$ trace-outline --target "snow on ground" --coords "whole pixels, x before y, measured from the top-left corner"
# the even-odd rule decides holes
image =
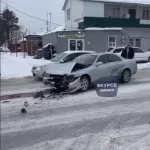
[[[29,56],[28,57],[26,53],[26,58],[23,58],[24,54],[25,53],[17,53],[17,58],[15,53],[1,53],[1,76],[3,79],[14,78],[19,77],[32,76],[31,69],[35,64],[37,65],[41,65],[49,63],[49,61],[48,60],[40,59],[38,60],[32,58],[34,57]],[[150,68],[150,63],[146,63],[144,64],[138,64],[138,68],[141,69],[146,68]]]
[[[91,120],[108,118],[112,115],[116,117],[104,130],[103,132],[97,133],[86,133],[82,134],[77,137],[66,139],[60,138],[53,141],[47,141],[39,143],[32,144],[32,147],[28,146],[26,147],[20,147],[12,150],[78,150],[150,150],[150,127],[148,124],[149,120],[147,120],[147,124],[143,123],[131,126],[141,118],[143,114],[150,114],[150,100],[149,102],[150,94],[150,84],[145,82],[144,87],[142,83],[141,84],[129,85],[121,85],[119,88],[118,95],[113,98],[105,98],[97,96],[95,90],[84,93],[80,93],[76,95],[66,96],[59,100],[53,99],[55,100],[48,99],[38,100],[40,99],[27,98],[12,100],[10,102],[6,103],[1,102],[1,132],[2,136],[7,134],[14,135],[21,131],[25,132],[30,131],[37,129],[41,130],[45,127],[49,126],[63,125],[63,124],[67,125],[72,123],[76,124],[77,122],[88,121],[86,120],[93,121]],[[29,105],[27,109],[28,113],[23,117],[20,113],[20,109],[22,108],[25,101],[28,101]],[[117,121],[121,122],[120,119],[124,120],[123,121],[123,125],[117,131],[113,127]],[[127,120],[124,116],[129,116],[130,112],[132,114],[139,114],[135,117]]]
[[[50,62],[47,60],[42,59],[40,60],[32,59],[34,58],[30,56],[26,56],[24,59],[23,56],[25,54],[21,53],[17,53],[18,57],[17,58],[15,52],[14,54],[6,53],[1,53],[1,77],[4,79],[13,78],[29,76],[32,76],[31,70],[33,66],[33,65],[37,64],[35,65],[42,65]]]
[[[42,101],[40,101],[36,99],[30,98],[26,98],[13,100],[8,103],[2,103],[1,107],[1,111],[2,115],[4,114],[9,117],[12,113],[17,114],[21,107],[23,107],[24,101],[28,101],[30,107],[28,108],[29,114],[33,114],[35,112],[42,113],[47,111],[50,109],[56,109],[65,107],[76,106],[87,104],[90,104],[98,102],[108,102],[112,101],[116,102],[123,101],[127,101],[128,99],[133,100],[137,97],[137,101],[140,101],[140,103],[135,103],[128,105],[128,104],[121,107],[120,105],[116,105],[112,107],[110,106],[109,108],[105,109],[105,107],[100,109],[98,108],[85,109],[85,110],[79,112],[77,111],[71,113],[71,115],[69,111],[66,115],[62,114],[51,116],[44,116],[37,119],[37,118],[27,119],[26,121],[22,122],[22,120],[18,120],[17,124],[15,124],[15,121],[9,122],[1,122],[2,132],[3,133],[26,130],[33,128],[31,127],[37,128],[41,128],[41,126],[45,127],[51,125],[56,125],[60,123],[68,123],[77,121],[81,121],[84,119],[90,119],[102,117],[105,117],[114,113],[116,114],[120,114],[127,113],[131,111],[140,112],[145,112],[149,111],[150,102],[148,100],[148,93],[150,90],[150,84],[149,83],[145,84],[144,83],[144,87],[140,85],[125,86],[121,86],[119,89],[117,97],[111,98],[98,97],[95,91],[90,91],[86,93],[65,97],[57,101],[56,99],[54,100],[45,99]],[[141,93],[138,96],[137,95],[137,93]]]
[[[150,68],[150,62],[148,63],[138,64],[138,69],[149,68]]]
[[[150,150],[150,130],[149,125],[142,125],[140,126],[132,127],[121,129],[123,130],[118,130],[104,131],[103,133],[97,134],[86,134],[78,137],[65,140],[61,139],[54,141],[48,141],[34,145],[31,147],[21,147],[18,149],[10,149],[13,150],[59,150]]]

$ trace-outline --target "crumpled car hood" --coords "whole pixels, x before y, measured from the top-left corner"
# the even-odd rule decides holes
[[[40,65],[35,64],[32,66],[36,67],[40,67],[51,64],[51,63],[55,63],[51,61],[48,61],[50,62],[40,64]]]
[[[76,64],[76,62],[72,62],[68,63],[56,63],[48,64],[50,65],[46,66],[45,71],[46,69],[46,73],[51,74],[59,74],[60,75],[67,74],[71,73],[72,70]]]

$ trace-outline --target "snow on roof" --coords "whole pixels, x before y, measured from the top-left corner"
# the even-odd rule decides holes
[[[26,39],[25,37],[23,41],[23,37],[22,39],[17,42],[21,42],[26,41]]]
[[[59,31],[63,31],[65,28],[64,24],[63,26],[60,26],[44,34],[45,35],[52,33],[58,32]]]
[[[43,48],[47,47],[49,45],[54,45],[51,43],[47,43],[49,44],[46,44]]]
[[[37,35],[42,36],[47,33],[46,32],[45,30],[44,32],[41,32],[34,35]]]
[[[91,27],[89,28],[85,28],[85,30],[96,30],[94,31],[101,30],[101,31],[108,30],[119,30],[119,31],[124,29],[122,28],[101,28]]]

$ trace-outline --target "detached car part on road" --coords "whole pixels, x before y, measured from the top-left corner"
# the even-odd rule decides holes
[[[48,64],[38,66],[36,65],[33,66],[31,71],[32,71],[33,76],[37,77],[38,78],[42,78],[43,76],[43,74],[46,70],[49,65],[52,66],[49,64],[60,63],[67,63],[71,61],[72,61],[79,56],[85,54],[87,54],[96,53],[92,51],[66,51],[61,53],[57,55],[56,54],[56,58],[55,56],[54,58],[50,60]]]
[[[90,85],[94,84],[95,82],[104,77],[117,76],[120,82],[126,83],[130,81],[131,76],[137,72],[137,65],[135,60],[128,60],[121,57],[115,54],[109,54],[103,53],[99,54],[95,53],[96,54],[88,54],[77,57],[73,62],[61,64],[57,63],[50,66],[49,65],[50,69],[47,69],[47,70],[44,74],[43,80],[44,84],[48,84],[49,85],[53,88],[62,90],[70,92],[74,92],[80,89],[82,91],[86,91],[89,89]]]

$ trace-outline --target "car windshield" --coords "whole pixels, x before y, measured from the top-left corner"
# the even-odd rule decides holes
[[[110,48],[106,51],[108,52],[112,51],[114,48]]]
[[[113,53],[119,53],[125,49],[123,48],[118,48],[114,50]]]
[[[93,65],[93,64],[95,61],[97,57],[97,55],[84,55],[77,57],[74,61],[80,64],[87,65],[85,66],[89,66]]]
[[[58,54],[57,56],[50,60],[53,62],[57,62],[60,61],[63,57],[67,56],[67,53],[63,53],[65,52]]]

